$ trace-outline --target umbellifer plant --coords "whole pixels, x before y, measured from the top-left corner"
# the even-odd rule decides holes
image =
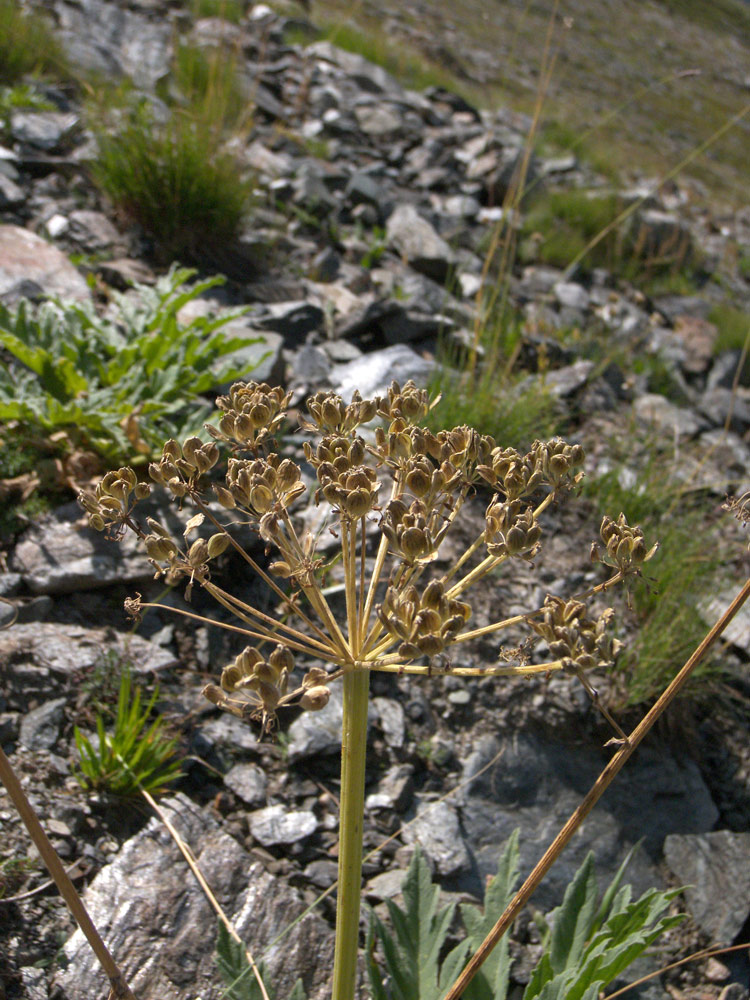
[[[610,635],[611,608],[593,616],[585,601],[637,573],[652,554],[638,528],[605,516],[591,558],[611,568],[607,580],[572,598],[548,597],[543,606],[472,629],[469,590],[515,559],[533,560],[541,548],[541,515],[580,481],[584,450],[559,438],[535,442],[525,455],[465,426],[433,433],[419,426],[431,406],[427,393],[409,382],[401,388],[395,381],[384,397],[364,400],[357,392],[348,404],[332,393],[319,393],[307,400],[305,457],[315,474],[314,502],[327,504],[338,550],[327,566],[337,565],[343,576],[345,612],[338,617],[324,586],[326,563],[316,549],[316,537],[299,533],[292,508],[307,491],[300,466],[273,449],[291,399],[282,389],[252,382],[235,384],[218,402],[218,426],[206,425],[208,439],[167,440],[160,461],[149,466],[150,479],[191,513],[180,540],[153,518],[139,519],[137,507],[153,490],[128,466],[107,474],[93,492],[79,497],[92,527],[118,537],[128,528],[141,538],[157,576],[169,583],[187,580],[187,597],[197,584],[242,624],[215,623],[246,635],[249,644],[222,672],[220,685],[209,684],[202,693],[213,703],[243,719],[255,718],[269,732],[280,709],[293,703],[313,712],[326,706],[331,682],[342,679],[343,703],[339,877],[333,1000],[353,999],[357,969],[368,690],[371,670],[413,675],[510,676],[561,671],[579,678],[603,713],[586,673],[610,665],[620,644]],[[275,594],[285,611],[274,618],[213,582],[211,564],[231,546]],[[497,666],[453,666],[450,652],[468,642],[523,625],[547,643],[548,659],[531,664],[531,643],[500,649]],[[438,569],[438,553],[467,499],[481,488],[491,491],[482,530],[446,571]],[[263,567],[233,536],[238,521],[258,532],[273,560]],[[311,666],[298,683],[292,681],[296,658],[323,660],[330,667]],[[126,602],[131,615],[158,605],[136,598]],[[225,475],[219,476],[222,449],[228,452]]]

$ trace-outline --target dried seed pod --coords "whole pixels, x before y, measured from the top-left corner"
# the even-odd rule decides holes
[[[299,705],[306,711],[319,711],[327,706],[330,696],[330,691],[328,687],[320,685],[316,685],[306,689],[300,699]]]
[[[230,543],[230,538],[226,533],[221,532],[212,535],[208,540],[207,547],[209,559],[214,559],[226,551]]]

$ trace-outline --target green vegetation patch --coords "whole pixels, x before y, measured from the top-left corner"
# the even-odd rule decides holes
[[[96,182],[125,217],[139,224],[153,240],[156,254],[162,261],[197,261],[217,254],[238,236],[248,205],[250,184],[238,159],[226,150],[212,123],[197,121],[190,116],[174,115],[166,124],[159,124],[144,106],[132,113],[118,132],[98,134],[99,150],[92,170]]]
[[[0,84],[13,85],[29,74],[43,74],[68,77],[67,64],[62,49],[53,36],[45,19],[35,13],[23,11],[16,0],[0,0]]]
[[[618,224],[618,219],[626,207],[619,194],[592,192],[577,189],[549,191],[537,194],[523,220],[522,236],[526,242],[535,241],[537,260],[562,269],[580,258],[579,267],[586,274],[599,266],[654,293],[679,292],[685,294],[695,290],[696,273],[700,263],[693,250],[688,234],[680,227],[665,221],[661,226],[640,221],[637,213]]]
[[[642,578],[635,581],[631,589],[630,612],[637,626],[634,640],[623,652],[617,665],[627,704],[637,704],[652,698],[662,690],[704,637],[707,628],[698,611],[700,603],[715,592],[723,576],[721,548],[711,531],[709,515],[696,494],[687,492],[672,476],[673,460],[654,449],[637,473],[624,463],[594,480],[584,480],[584,492],[594,500],[601,514],[623,512],[630,522],[639,524],[647,540],[659,539],[659,550],[645,568]],[[709,657],[697,669],[691,681],[694,691],[700,688],[700,682],[716,676],[718,667],[717,659]]]
[[[245,311],[225,312],[217,317],[197,316],[185,323],[177,318],[184,306],[224,280],[220,276],[189,284],[195,272],[175,267],[153,287],[134,286],[135,295],[114,295],[114,309],[105,317],[99,316],[91,303],[48,302],[36,309],[24,301],[13,314],[0,304],[0,344],[8,354],[0,360],[0,423],[11,424],[26,434],[67,439],[67,447],[92,450],[113,466],[136,454],[142,463],[159,453],[165,437],[183,437],[198,430],[211,409],[198,403],[199,395],[246,374],[251,366],[224,361],[231,352],[258,342],[258,338],[230,337],[221,329]]]

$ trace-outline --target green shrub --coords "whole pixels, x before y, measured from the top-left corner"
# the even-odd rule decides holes
[[[158,695],[156,687],[147,705],[141,708],[141,689],[136,687],[131,698],[131,675],[129,669],[124,669],[121,676],[116,714],[111,732],[107,732],[101,713],[96,717],[97,741],[93,744],[76,725],[74,732],[75,741],[80,757],[80,771],[77,777],[84,788],[103,791],[122,797],[136,796],[142,789],[152,794],[163,791],[165,786],[179,777],[182,765],[174,757],[176,741],[165,736],[165,722],[162,716],[157,715],[149,726],[149,720]]]
[[[218,255],[238,236],[248,205],[250,183],[244,176],[240,161],[224,148],[222,137],[212,121],[197,120],[190,115],[174,114],[165,125],[158,124],[146,107],[131,112],[123,127],[110,133],[101,131],[98,137],[98,154],[93,166],[94,179],[119,211],[127,218],[139,224],[153,241],[156,255],[161,260],[201,261]]]
[[[7,137],[10,129],[10,119],[13,112],[20,109],[41,111],[54,109],[54,105],[33,90],[29,85],[18,85],[0,87],[0,137]]]
[[[186,324],[178,321],[177,312],[187,303],[224,280],[218,277],[187,285],[194,271],[174,268],[153,287],[135,286],[135,298],[116,294],[113,314],[101,318],[90,304],[47,302],[36,310],[23,301],[14,315],[0,304],[0,344],[14,359],[9,363],[0,361],[0,422],[16,422],[26,433],[67,431],[73,444],[89,448],[114,465],[138,451],[143,462],[157,452],[165,436],[183,436],[200,428],[209,408],[195,405],[197,396],[224,382],[247,374],[247,367],[218,363],[229,353],[258,339],[226,337],[221,328],[242,313],[242,309],[213,318],[197,317]]]
[[[67,75],[66,61],[59,45],[52,35],[46,21],[37,14],[23,11],[16,0],[0,0],[0,84],[16,84],[24,75],[41,73]]]
[[[596,1000],[602,990],[617,977],[661,935],[684,919],[684,915],[664,915],[679,890],[650,890],[633,903],[631,886],[620,885],[629,856],[600,898],[591,852],[566,890],[562,905],[553,912],[550,926],[543,921],[543,952],[523,994],[523,1000]],[[372,912],[366,952],[373,1000],[437,1000],[446,993],[469,958],[478,948],[510,902],[518,875],[519,850],[517,830],[501,855],[497,874],[487,887],[483,909],[461,903],[460,912],[466,937],[446,954],[456,905],[439,906],[440,887],[432,883],[429,867],[417,849],[402,885],[404,908],[386,899],[391,928]],[[507,937],[502,939],[462,994],[464,1000],[506,1000],[511,962]],[[376,956],[376,943],[381,947],[381,958]]]
[[[531,236],[539,240],[536,253],[539,261],[564,269],[581,255],[592,240],[613,224],[625,207],[617,194],[590,192],[583,190],[560,190],[537,194],[522,223],[522,235],[527,242]],[[695,276],[700,262],[692,255],[688,238],[676,238],[673,246],[660,248],[658,257],[650,245],[648,231],[629,221],[613,228],[582,257],[579,267],[586,273],[599,266],[655,294],[671,292],[687,293],[695,290]]]

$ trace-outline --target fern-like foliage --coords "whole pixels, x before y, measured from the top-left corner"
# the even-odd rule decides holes
[[[251,968],[245,952],[245,948],[231,937],[223,922],[219,920],[216,950],[216,962],[218,970],[226,986],[223,996],[230,1000],[265,1000],[257,979]],[[306,1000],[302,982],[299,978],[288,995],[287,1000]],[[260,977],[264,984],[269,1000],[275,1000],[275,993],[267,984],[268,977],[265,965],[262,961],[258,967]]]
[[[595,1000],[601,990],[616,978],[659,937],[685,917],[665,913],[680,890],[664,891],[653,889],[632,902],[632,887],[621,883],[631,852],[600,899],[593,854],[589,854],[566,891],[563,903],[551,915],[549,923],[542,921],[544,950],[525,991],[523,1000]],[[415,853],[402,885],[404,908],[386,900],[391,927],[372,912],[368,933],[367,968],[373,1000],[437,1000],[446,994],[460,972],[510,902],[519,872],[518,830],[501,853],[497,874],[486,889],[484,909],[462,904],[459,913],[467,936],[445,954],[456,906],[439,906],[439,887],[432,882],[429,867],[418,849]],[[510,960],[507,938],[500,942],[463,994],[464,1000],[506,1000],[509,982]]]

